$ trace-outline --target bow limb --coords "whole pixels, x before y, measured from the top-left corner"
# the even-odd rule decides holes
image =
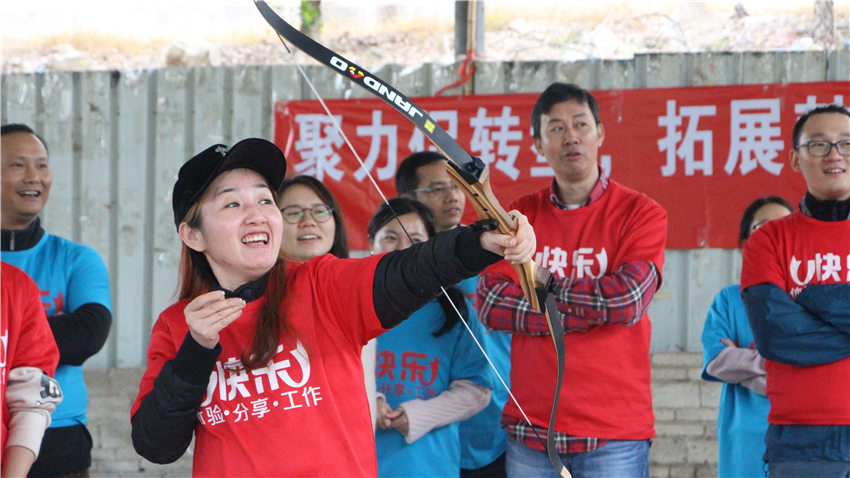
[[[280,17],[262,0],[255,0],[255,4],[266,21],[279,35],[319,62],[379,97],[414,124],[448,159],[448,172],[471,202],[481,219],[496,219],[501,233],[515,235],[516,221],[501,206],[493,194],[489,184],[489,172],[486,166],[480,159],[471,157],[463,148],[424,111],[402,93],[361,67],[351,62],[298,31]],[[545,313],[550,331],[558,356],[558,378],[545,447],[557,472],[564,478],[570,478],[570,474],[558,456],[554,441],[555,415],[563,377],[564,361],[564,336],[551,287],[552,279],[550,271],[535,265],[532,260],[520,265],[514,265],[526,298],[536,309]],[[522,410],[508,388],[509,394],[518,408]],[[556,315],[556,320],[552,320],[549,314]],[[527,421],[532,424],[526,415],[522,412]]]

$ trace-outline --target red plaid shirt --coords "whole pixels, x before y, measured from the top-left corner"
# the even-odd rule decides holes
[[[624,264],[612,274],[597,278],[555,278],[555,296],[565,333],[586,331],[599,324],[614,324],[630,326],[638,322],[646,312],[658,285],[659,277],[657,269],[651,261],[637,261]],[[509,277],[502,274],[487,274],[480,277],[476,302],[479,317],[486,326],[492,329],[541,336],[550,334],[545,315],[535,310],[525,298],[521,287]],[[511,437],[534,449],[544,449],[534,432],[542,438],[547,435],[547,428],[529,424],[523,420],[503,417],[502,425]],[[595,450],[607,442],[605,438],[581,437],[555,432],[557,453],[577,453]],[[608,177],[600,171],[600,177],[587,199],[580,207],[587,206],[601,197],[609,183]],[[554,179],[550,188],[550,198],[555,206],[565,210],[569,207],[558,198]]]

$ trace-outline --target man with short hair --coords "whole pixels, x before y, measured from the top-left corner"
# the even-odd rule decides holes
[[[616,476],[649,477],[649,441],[655,436],[650,383],[650,349],[651,325],[646,311],[656,290],[660,287],[667,231],[667,213],[657,202],[606,177],[598,163],[598,150],[606,138],[597,103],[590,92],[572,84],[553,83],[540,95],[531,113],[535,145],[555,173],[550,186],[512,202],[507,209],[515,209],[526,215],[537,233],[537,264],[553,271],[558,312],[551,317],[563,323],[566,354],[564,385],[559,398],[555,426],[555,448],[574,478],[598,478]],[[524,297],[515,272],[506,264],[495,264],[480,274],[477,303],[481,321],[490,328],[512,332],[511,390],[522,410],[511,401],[506,404],[501,422],[508,434],[506,464],[508,477],[557,476],[538,437],[545,437],[557,378],[557,362],[545,315],[533,309]]]
[[[428,205],[435,214],[435,224],[438,232],[449,230],[460,224],[465,204],[465,196],[452,181],[446,169],[447,163],[446,157],[437,152],[431,151],[415,152],[402,161],[396,174],[395,182],[398,196],[407,196]]]
[[[459,225],[463,214],[466,197],[452,181],[447,171],[447,159],[441,154],[433,150],[413,153],[402,161],[397,172],[395,181],[398,194],[410,197],[427,205],[434,213],[437,231],[449,230]],[[499,419],[508,397],[508,392],[494,372],[492,382],[499,385],[493,387],[490,402],[486,408],[472,417],[460,423],[459,428],[461,455],[461,478],[505,478],[505,450],[507,434],[499,425]],[[488,329],[483,337],[476,337],[482,342],[490,360],[498,373],[509,387],[511,334]],[[457,286],[470,302],[469,310],[477,288],[478,276],[462,281]]]
[[[92,439],[86,427],[87,396],[82,367],[83,363],[103,347],[111,325],[111,302],[107,272],[104,262],[93,249],[47,233],[41,226],[39,216],[47,201],[52,181],[46,144],[30,127],[20,124],[11,124],[0,127],[0,211],[2,260],[18,267],[32,277],[40,289],[49,324],[59,349],[59,364],[55,376],[64,394],[64,400],[53,413],[51,426],[45,433],[40,452],[28,475],[32,478],[73,476],[86,478],[91,462]]]
[[[788,216],[769,222],[754,232],[744,247],[741,283],[742,295],[758,351],[765,359],[768,374],[767,393],[771,403],[766,438],[766,457],[772,478],[807,476],[850,477],[850,306],[850,138],[850,110],[835,104],[816,108],[799,118],[793,131],[789,165],[804,177],[808,191],[800,203],[800,210]]]

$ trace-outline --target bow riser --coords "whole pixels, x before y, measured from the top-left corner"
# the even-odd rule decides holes
[[[468,184],[463,177],[459,167],[450,160],[447,166],[448,174],[463,192],[473,206],[478,217],[482,219],[495,219],[498,224],[498,228],[501,233],[508,235],[514,235],[517,227],[516,219],[506,212],[492,192],[489,180],[489,169],[483,169],[478,180],[475,184]],[[521,264],[511,264],[519,277],[519,282],[525,296],[536,310],[543,311],[543,306],[537,294],[530,284],[541,284],[546,285],[548,280],[538,283],[536,273],[540,268],[532,261]],[[550,275],[548,270],[542,269],[545,274]]]

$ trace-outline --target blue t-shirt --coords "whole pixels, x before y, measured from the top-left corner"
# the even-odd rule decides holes
[[[444,323],[444,310],[434,299],[401,324],[380,336],[377,341],[376,383],[378,391],[384,394],[389,405],[395,409],[401,404],[413,399],[428,400],[448,389],[451,382],[464,379],[492,389],[488,364],[463,324],[459,322],[450,330],[438,338],[432,335]],[[409,446],[397,430],[376,430],[376,446],[379,477],[430,477],[460,476],[460,452],[457,422],[431,431]],[[470,327],[477,336],[482,336],[485,330],[475,316],[473,308],[468,303]]]
[[[30,249],[18,251],[3,251],[2,260],[18,267],[28,274],[35,281],[42,293],[42,302],[48,317],[52,317],[58,312],[70,313],[86,303],[99,303],[111,310],[111,302],[107,270],[101,257],[90,247],[75,243],[63,238],[45,233],[36,245]],[[55,377],[61,387],[64,397],[52,415],[51,429],[87,423],[87,395],[82,366],[60,365],[56,371]]]
[[[488,465],[497,459],[506,449],[507,432],[500,425],[502,412],[508,397],[508,389],[510,385],[510,358],[511,334],[501,331],[485,330],[484,335],[476,335],[505,384],[503,384],[492,368],[488,367],[493,385],[490,402],[486,408],[472,417],[460,423],[461,468],[473,470]],[[470,303],[474,301],[478,280],[478,276],[460,282],[457,286],[463,293]]]
[[[718,467],[719,478],[730,477],[764,477],[765,436],[768,425],[767,418],[770,407],[769,399],[739,384],[724,383],[720,400],[718,423],[719,458]],[[706,372],[707,364],[727,347],[719,341],[723,338],[732,339],[739,347],[755,349],[754,338],[741,297],[740,285],[732,285],[726,287],[717,294],[708,313],[702,336],[704,359],[702,378],[711,381],[720,381]]]

